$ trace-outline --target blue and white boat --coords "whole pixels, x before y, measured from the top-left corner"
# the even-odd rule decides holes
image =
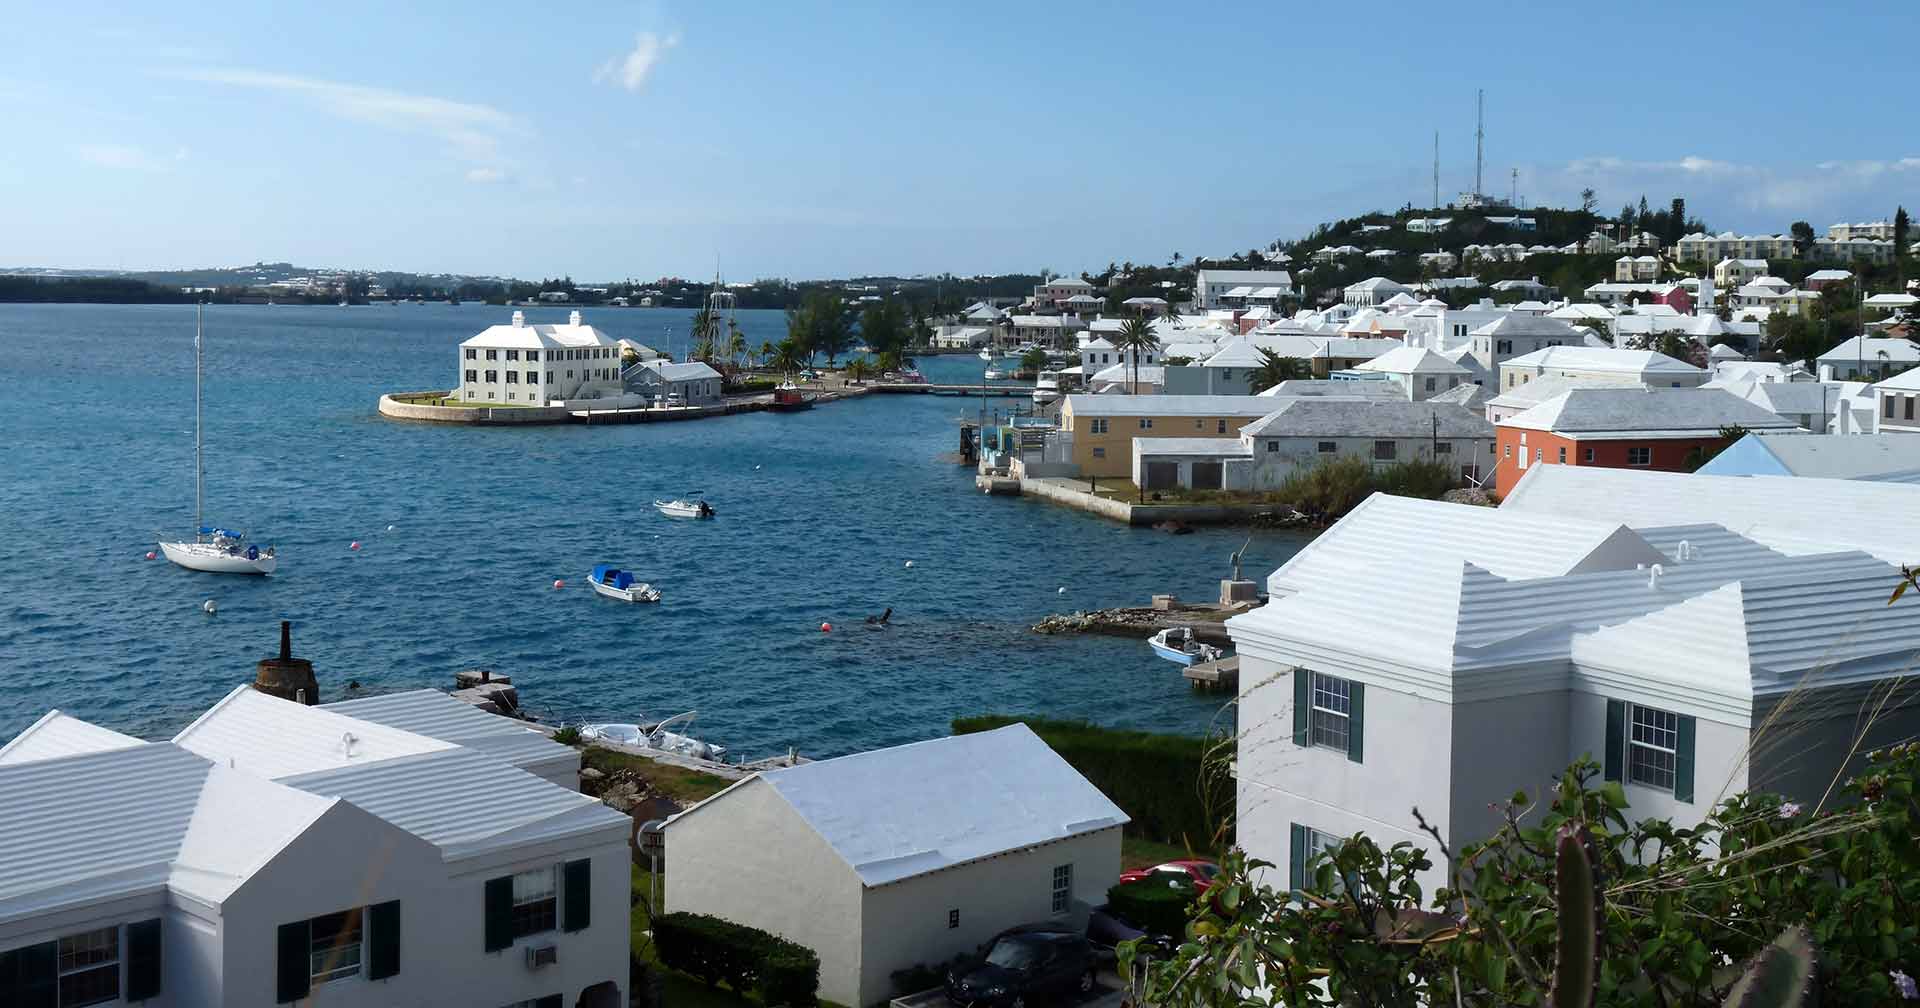
[[[595,565],[587,580],[596,593],[602,596],[628,602],[658,602],[661,597],[660,592],[647,583],[638,581],[632,573],[607,564]]]
[[[1222,649],[1200,642],[1194,636],[1190,627],[1175,627],[1161,630],[1150,637],[1148,643],[1152,650],[1161,657],[1182,666],[1190,666],[1197,662],[1208,662],[1218,660],[1223,654]]]

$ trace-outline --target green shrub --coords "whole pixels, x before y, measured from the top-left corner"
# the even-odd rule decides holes
[[[552,737],[553,741],[565,745],[571,746],[578,745],[581,741],[580,729],[576,726],[563,726],[556,730]]]
[[[819,963],[817,955],[805,947],[755,928],[711,916],[681,912],[653,918],[654,944],[661,962],[711,985],[724,980],[736,993],[756,992],[768,1008],[781,1005],[808,1008],[816,1004]]]
[[[1299,511],[1314,517],[1336,519],[1347,514],[1375,492],[1436,500],[1447,491],[1460,485],[1458,475],[1449,462],[1422,458],[1393,463],[1376,469],[1372,461],[1361,455],[1342,455],[1293,471],[1282,484],[1277,493]]]
[[[1160,936],[1178,938],[1183,936],[1187,919],[1187,910],[1195,898],[1196,889],[1189,885],[1169,884],[1159,879],[1145,879],[1116,884],[1108,890],[1108,909],[1112,914],[1142,930]]]
[[[1126,833],[1200,852],[1227,846],[1231,839],[1226,814],[1233,800],[1232,785],[1206,757],[1221,739],[1104,728],[1078,721],[988,715],[954,719],[954,734],[979,733],[1022,721],[1130,817]]]
[[[961,953],[945,961],[932,964],[920,963],[904,969],[893,971],[890,975],[896,997],[902,997],[923,992],[943,985],[949,972],[968,964],[976,958],[976,954]]]

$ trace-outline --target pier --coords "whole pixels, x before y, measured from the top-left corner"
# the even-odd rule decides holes
[[[1016,397],[1030,398],[1034,386],[1008,385],[933,384],[923,383],[876,383],[865,386],[868,391],[876,393],[945,395],[958,396]]]
[[[1182,673],[1195,690],[1201,692],[1238,691],[1239,656],[1234,655],[1207,662],[1198,662],[1185,668]]]

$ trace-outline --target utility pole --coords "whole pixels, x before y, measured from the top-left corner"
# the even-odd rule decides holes
[[[1509,205],[1513,207],[1518,207],[1517,194],[1517,183],[1518,169],[1513,167],[1510,171],[1511,176],[1510,195]]]
[[[1476,156],[1474,193],[1477,198],[1483,195],[1483,183],[1482,174],[1483,170],[1484,112],[1484,88],[1477,91],[1476,106]]]

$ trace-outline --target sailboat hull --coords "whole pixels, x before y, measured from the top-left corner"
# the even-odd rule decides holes
[[[207,543],[174,543],[160,542],[159,546],[166,559],[181,567],[202,572],[253,575],[270,575],[277,567],[277,558],[263,554],[251,560],[245,556],[228,553]]]

